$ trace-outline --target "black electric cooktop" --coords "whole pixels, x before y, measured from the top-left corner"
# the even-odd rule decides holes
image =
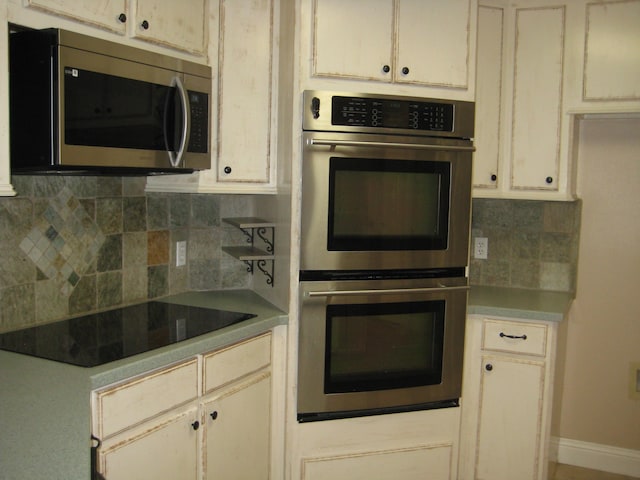
[[[179,342],[211,332],[256,316],[257,315],[152,301],[146,303],[129,306],[11,332],[0,334],[0,349],[84,367],[93,367]]]

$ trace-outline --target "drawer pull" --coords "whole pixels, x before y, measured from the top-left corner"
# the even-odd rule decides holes
[[[499,336],[502,338],[519,339],[525,340],[527,339],[527,335],[526,334],[520,335],[513,335],[505,334],[504,332],[500,332]]]

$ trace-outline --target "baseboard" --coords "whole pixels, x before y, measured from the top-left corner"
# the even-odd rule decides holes
[[[550,460],[560,463],[640,478],[640,451],[615,447],[563,438],[555,437],[551,439],[550,452]]]

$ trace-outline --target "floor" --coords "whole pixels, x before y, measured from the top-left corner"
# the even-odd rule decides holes
[[[632,477],[610,473],[597,471],[579,467],[560,464],[555,465],[555,473],[550,480],[637,480],[638,477]]]

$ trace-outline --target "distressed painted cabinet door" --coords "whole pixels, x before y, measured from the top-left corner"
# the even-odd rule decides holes
[[[533,480],[538,478],[538,441],[540,437],[544,372],[544,362],[505,357],[484,356],[481,389],[477,461],[475,479],[480,480]]]
[[[273,0],[255,0],[250,2],[233,0],[220,0],[220,11],[218,102],[217,181],[221,183],[256,185],[272,183],[274,156],[272,150],[273,117],[272,102],[274,83],[272,78],[274,5]]]
[[[503,139],[501,129],[502,81],[504,8],[479,5],[478,10],[478,27],[476,85],[476,95],[479,100],[476,105],[475,140],[476,151],[474,155],[473,182],[474,188],[478,188],[495,190],[500,172],[501,148]]]
[[[392,81],[393,58],[394,0],[313,0],[313,55],[312,75],[367,80]]]
[[[133,20],[132,34],[136,37],[155,43],[183,50],[187,52],[201,55],[206,52],[207,31],[209,16],[207,0],[191,0],[187,3],[162,0],[139,0],[132,5]]]
[[[395,56],[396,60],[393,76],[395,82],[410,83],[432,86],[467,89],[469,85],[469,65],[472,60],[469,52],[471,29],[471,2],[467,0],[398,0],[397,5],[396,37]]]
[[[96,26],[118,33],[124,34],[126,30],[127,0],[97,0],[90,2],[82,2],[80,9],[77,0],[28,0],[24,3],[29,6]],[[125,14],[125,18],[120,16]]]
[[[563,100],[563,74],[565,19],[565,7],[521,8],[516,10],[515,26],[516,30],[514,42],[515,46],[514,60],[512,137],[511,154],[511,188],[515,190],[548,190],[557,191],[559,183],[560,149]]]
[[[230,480],[235,479],[268,480],[270,475],[270,438],[271,406],[270,401],[271,377],[268,371],[249,377],[240,383],[231,386],[214,394],[209,400],[203,403],[204,423],[203,471],[207,480]]]
[[[100,470],[103,476],[109,480],[129,480],[133,479],[144,480],[197,480],[198,476],[197,460],[199,425],[194,423],[198,420],[197,407],[192,406],[182,411],[179,411],[167,418],[149,421],[140,428],[135,429],[124,439],[117,437],[104,444],[100,451]]]

